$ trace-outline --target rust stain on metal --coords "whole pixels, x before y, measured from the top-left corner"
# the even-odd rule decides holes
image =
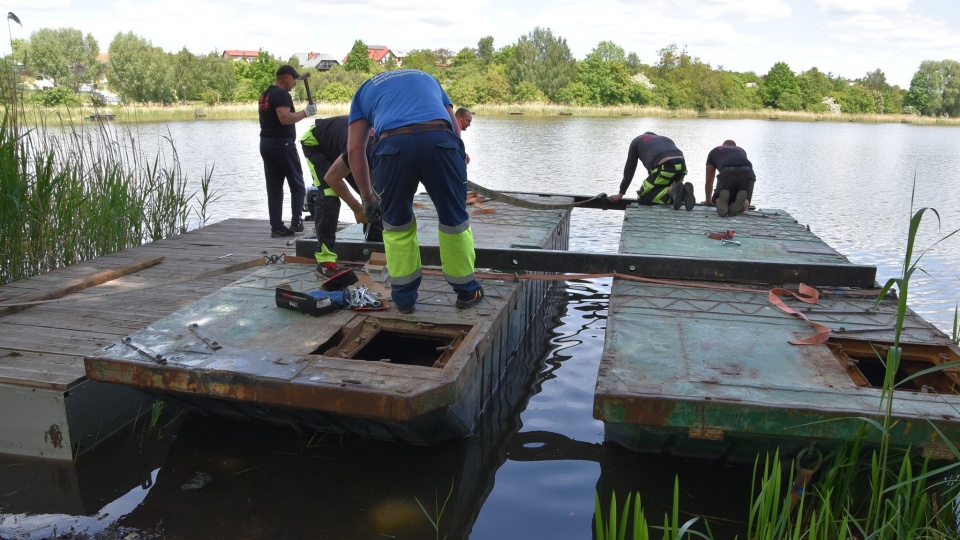
[[[45,442],[49,443],[54,447],[59,449],[63,447],[63,435],[61,429],[57,424],[52,424],[48,430],[44,432]]]
[[[717,441],[722,441],[724,438],[724,430],[719,428],[703,426],[694,426],[689,429],[688,436],[693,439],[697,439]]]

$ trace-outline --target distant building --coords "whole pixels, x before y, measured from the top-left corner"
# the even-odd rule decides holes
[[[330,69],[335,65],[341,64],[336,59],[329,55],[323,53],[309,52],[307,53],[296,53],[292,56],[297,59],[300,65],[305,68],[313,68],[319,71],[326,71]]]
[[[745,84],[746,88],[758,88],[758,84],[754,82],[748,82]]]
[[[251,62],[257,59],[259,55],[259,50],[224,50],[220,57],[231,59],[235,61],[242,61]]]
[[[368,57],[382,66],[387,64],[392,61],[396,62],[397,58],[396,56],[387,46],[373,45],[368,47]],[[346,58],[345,56],[341,62],[346,62]]]
[[[397,50],[392,52],[394,53],[396,64],[399,68],[402,66],[403,61],[407,55],[408,51],[406,50]]]

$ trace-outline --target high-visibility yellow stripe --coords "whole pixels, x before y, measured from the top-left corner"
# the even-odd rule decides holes
[[[331,196],[336,197],[338,196],[335,191],[331,188],[330,189],[329,187],[324,189],[324,195],[327,196]]]
[[[454,234],[445,233],[441,230],[438,234],[440,252],[443,272],[447,280],[452,283],[468,283],[473,280],[475,261],[474,240],[472,229],[468,226],[464,231]]]
[[[337,262],[337,254],[331,251],[326,245],[321,243],[320,246],[321,250],[315,253],[315,257],[316,261],[321,263],[326,262]]]
[[[416,227],[412,226],[403,231],[391,230],[385,227],[383,231],[383,239],[387,263],[391,277],[391,281],[397,284],[403,284],[411,282],[419,276],[421,265],[421,260]]]

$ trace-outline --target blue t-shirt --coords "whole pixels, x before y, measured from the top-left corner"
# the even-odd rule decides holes
[[[350,124],[362,118],[375,128],[375,136],[379,135],[382,131],[419,123],[442,119],[450,122],[450,117],[446,106],[452,106],[452,102],[434,77],[422,71],[409,69],[401,69],[377,74],[362,84],[353,97],[349,118]]]

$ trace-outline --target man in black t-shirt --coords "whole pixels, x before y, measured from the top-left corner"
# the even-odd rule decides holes
[[[610,202],[617,202],[624,196],[636,172],[638,161],[643,164],[648,173],[638,193],[637,202],[642,205],[671,204],[676,211],[682,204],[690,212],[696,203],[692,184],[682,182],[687,173],[683,154],[671,139],[647,131],[630,142],[622,180],[618,193],[609,197]]]
[[[296,112],[289,92],[293,89],[299,76],[295,69],[289,65],[283,65],[277,70],[275,84],[266,89],[260,97],[258,106],[260,129],[260,153],[263,160],[266,180],[267,200],[272,237],[291,236],[303,230],[301,215],[306,192],[303,180],[303,175],[299,157],[295,144],[296,133],[294,123],[316,113],[316,105],[308,104],[302,112]],[[285,226],[282,217],[284,179],[288,183],[291,193],[291,203],[292,215],[290,228]]]
[[[359,194],[359,189],[349,168],[349,160],[346,152],[348,136],[348,117],[344,115],[315,120],[315,125],[309,128],[300,139],[301,145],[313,178],[313,183],[319,191],[313,205],[315,226],[318,242],[318,248],[315,254],[317,262],[316,273],[325,277],[340,271],[336,264],[337,256],[333,250],[336,238],[341,199],[346,202],[353,212],[357,223],[367,223],[361,202],[355,198],[348,188],[347,184]],[[381,241],[382,237],[369,230],[368,225],[365,229],[367,241]]]
[[[737,146],[733,140],[726,140],[722,145],[715,148],[708,154],[706,165],[705,191],[707,198],[706,205],[715,205],[720,217],[735,216],[749,209],[756,177],[745,150]],[[715,192],[713,187],[715,173],[717,177],[717,186]]]

